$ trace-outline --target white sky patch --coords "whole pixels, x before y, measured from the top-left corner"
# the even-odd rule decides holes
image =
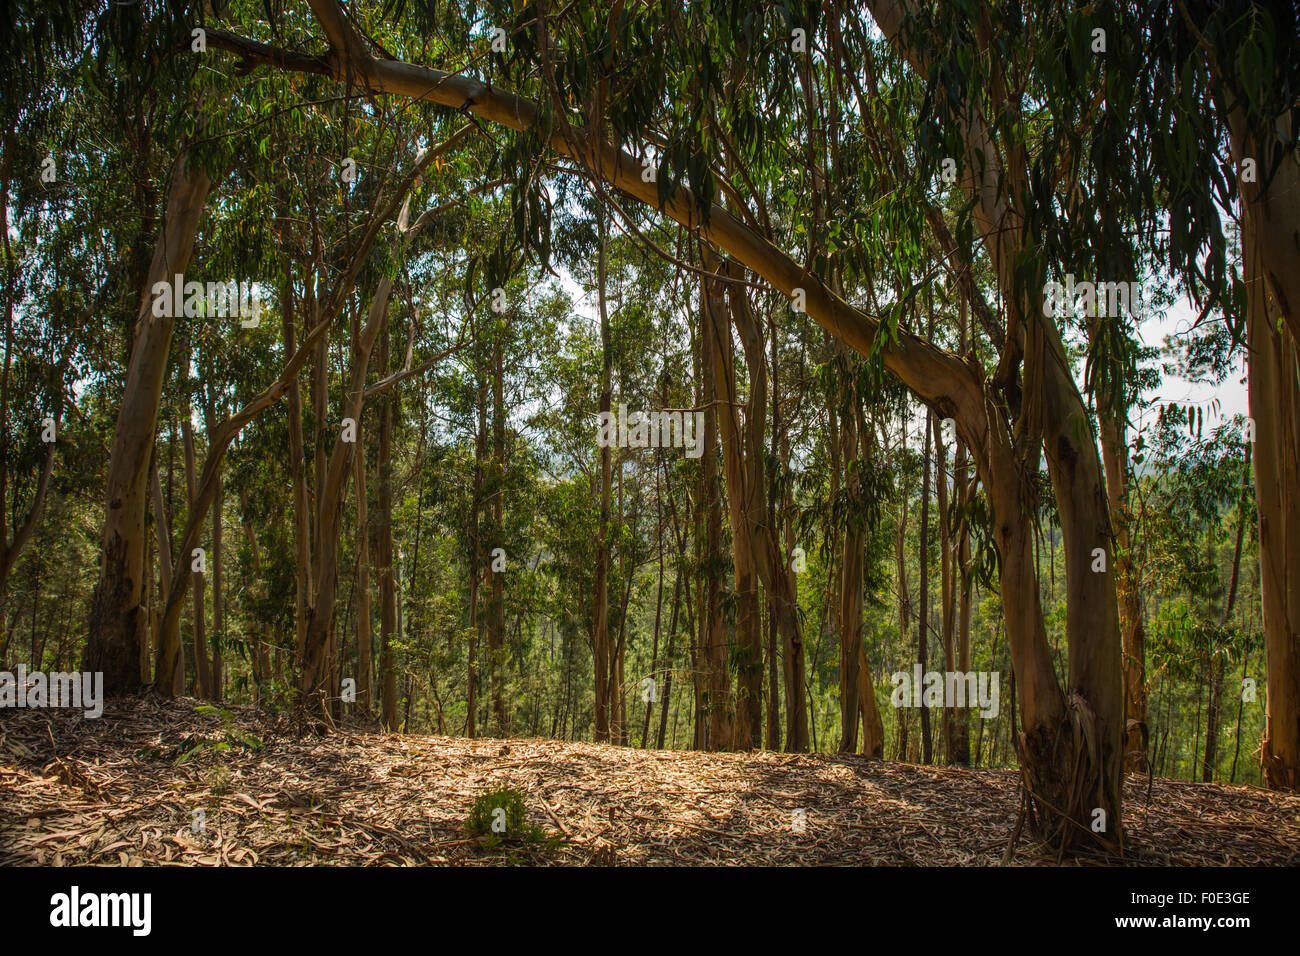
[[[1198,405],[1205,408],[1205,423],[1208,428],[1214,428],[1238,414],[1248,416],[1249,410],[1244,363],[1237,356],[1229,374],[1223,382],[1217,385],[1193,382],[1173,375],[1162,374],[1160,388],[1144,397],[1160,404]],[[1165,315],[1155,315],[1140,323],[1139,333],[1145,345],[1160,347],[1168,334],[1182,339],[1190,334],[1197,313],[1185,298],[1170,307]],[[1208,406],[1216,398],[1220,404],[1217,415]],[[1153,419],[1159,409],[1152,407],[1145,413]]]

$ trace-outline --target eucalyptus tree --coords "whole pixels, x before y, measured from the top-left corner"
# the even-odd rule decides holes
[[[323,57],[275,47],[223,31],[214,31],[210,42],[249,61],[295,71],[323,73],[379,91],[418,98],[465,110],[523,133],[523,142],[556,151],[595,179],[654,206],[720,247],[792,299],[814,319],[862,353],[879,352],[886,367],[955,424],[970,448],[992,447],[986,464],[999,524],[1014,530],[1020,510],[1020,471],[1004,428],[1001,410],[986,396],[979,372],[952,354],[890,324],[887,341],[879,321],[847,303],[821,278],[713,201],[720,183],[710,164],[700,105],[712,101],[715,70],[774,62],[761,49],[789,49],[788,20],[774,37],[759,20],[732,11],[721,17],[703,9],[652,11],[633,17],[620,4],[603,19],[577,11],[554,22],[543,5],[516,21],[498,10],[509,56],[503,58],[511,83],[536,100],[464,76],[375,56],[335,2],[317,0],[311,6],[331,48]],[[1080,754],[1053,747],[1060,722],[1069,722],[1054,676],[1042,635],[1041,614],[1009,603],[1022,702],[1035,701],[1025,762],[1051,835],[1065,836],[1069,826],[1091,816],[1090,802],[1098,802],[1118,829],[1117,747],[1107,744],[1076,779],[1067,779]],[[1034,596],[1028,528],[1013,532],[1003,549],[1004,592]],[[1109,681],[1108,654],[1078,654],[1084,689],[1096,699],[1107,734],[1120,681]],[[605,116],[584,117],[565,108],[568,85],[585,93],[595,79],[586,70],[591,63],[612,63],[616,55],[624,70],[603,70],[598,81],[608,84]],[[668,135],[656,131],[653,114],[657,99],[645,94],[666,82],[682,85],[668,91],[670,102],[688,106],[682,113],[666,112]],[[1078,580],[1082,606],[1096,590],[1093,614],[1106,618],[1106,583]],[[611,131],[618,141],[662,143],[656,160],[642,162],[610,140]],[[1062,488],[1086,504],[1083,490],[1096,472],[1071,477]],[[1075,448],[1062,413],[1052,449]],[[1070,392],[1060,372],[1053,395],[1070,407]],[[788,59],[783,95],[794,98],[794,68]],[[1118,639],[1117,628],[1101,627],[1095,640]],[[753,89],[732,83],[731,90],[745,90],[753,117]],[[800,641],[797,631],[787,630],[787,644]],[[485,36],[481,48],[490,55],[492,38]],[[574,101],[589,105],[594,97],[581,94]],[[1076,539],[1075,553],[1092,554]],[[552,31],[563,28],[563,48]],[[743,113],[732,103],[729,116]]]
[[[1234,338],[1248,345],[1252,433],[1255,483],[1263,590],[1269,694],[1263,760],[1268,785],[1288,789],[1300,788],[1300,644],[1294,623],[1300,613],[1300,565],[1293,559],[1300,542],[1300,517],[1288,504],[1300,489],[1300,432],[1300,381],[1296,372],[1297,338],[1300,333],[1300,288],[1293,261],[1300,238],[1300,155],[1297,151],[1295,108],[1300,83],[1300,15],[1293,4],[1192,1],[1174,6],[1139,3],[1123,5],[1142,29],[1144,58],[1133,74],[1140,93],[1134,119],[1151,131],[1148,163],[1136,177],[1126,170],[1113,183],[1120,195],[1138,194],[1130,204],[1146,213],[1139,221],[1148,244],[1164,253],[1205,316],[1221,311]],[[1240,233],[1241,260],[1232,263],[1230,227]],[[1153,178],[1157,180],[1168,211],[1150,202]]]
[[[169,287],[187,268],[220,157],[217,151],[200,147],[202,120],[192,123],[189,133],[163,115],[154,119],[151,108],[158,98],[179,97],[191,119],[214,106],[215,91],[177,85],[195,65],[174,56],[159,60],[156,50],[184,48],[190,28],[171,6],[139,4],[126,11],[120,4],[105,15],[108,33],[119,41],[101,48],[110,54],[104,73],[112,77],[125,114],[136,113],[135,125],[148,131],[134,140],[146,177],[153,174],[161,154],[170,165],[163,217],[150,208],[145,221],[157,235],[151,259],[131,284],[136,296],[126,322],[129,360],[109,456],[100,572],[89,620],[83,667],[104,673],[104,692],[111,694],[137,689],[141,683],[139,660],[148,622],[144,607],[145,519],[149,496],[148,479],[162,386],[176,317],[174,308],[156,308],[153,293],[161,284]]]

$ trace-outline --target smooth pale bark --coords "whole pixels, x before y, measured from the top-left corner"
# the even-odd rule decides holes
[[[1291,158],[1290,137],[1293,127],[1290,115],[1279,116],[1268,133],[1250,129],[1241,108],[1229,115],[1234,160],[1239,170],[1245,158],[1256,158],[1258,171],[1255,183],[1242,183],[1242,240],[1247,296],[1249,401],[1255,426],[1254,461],[1264,626],[1268,709],[1262,751],[1265,782],[1270,788],[1300,790],[1300,510],[1294,506],[1300,489],[1300,384],[1297,380],[1297,343],[1300,339],[1300,269],[1295,268],[1300,250],[1300,172]],[[1275,171],[1265,157],[1282,155]]]
[[[701,459],[700,506],[705,511],[705,525],[700,632],[702,643],[699,665],[705,670],[706,748],[715,751],[732,749],[734,729],[726,631],[722,607],[722,557],[721,552],[722,510],[718,463],[721,411],[720,402],[726,401],[725,386],[719,389],[718,374],[724,364],[720,353],[722,337],[729,336],[722,290],[715,279],[701,276],[701,357],[703,404],[705,408],[705,424]]]
[[[486,380],[480,373],[476,397],[477,423],[475,434],[475,456],[469,524],[469,642],[467,660],[467,708],[466,735],[473,738],[477,731],[478,687],[478,654],[482,625],[479,596],[479,591],[485,575],[485,567],[480,516],[484,494],[484,465],[487,441],[486,418]]]
[[[782,661],[785,680],[786,751],[801,752],[808,750],[808,714],[804,690],[805,668],[802,634],[797,611],[794,573],[788,561],[789,548],[784,546],[770,521],[769,490],[764,465],[764,410],[767,405],[767,373],[761,332],[743,287],[721,281],[740,272],[726,263],[717,265],[720,280],[711,281],[706,306],[715,344],[713,353],[719,390],[717,405],[722,438],[730,437],[732,479],[729,475],[729,495],[734,494],[733,513],[744,528],[741,542],[736,543],[736,551],[746,544],[751,566],[772,600],[777,631],[782,640]],[[741,343],[749,376],[750,394],[744,406],[743,424],[738,418],[733,362],[727,357],[731,351],[731,331],[726,321],[728,314]],[[757,659],[761,653],[760,632],[756,624],[749,653]],[[761,669],[747,674],[755,694],[761,686]],[[762,712],[756,707],[751,714],[752,726],[757,726]]]
[[[212,580],[212,616],[213,632],[209,643],[211,654],[212,700],[219,702],[223,700],[224,690],[224,663],[221,644],[224,639],[224,596],[222,570],[223,543],[224,473],[218,473],[216,493],[211,511],[212,521],[212,551],[211,558]],[[207,413],[209,440],[211,445],[212,424],[214,417],[210,404]]]
[[[1147,695],[1145,672],[1145,636],[1137,574],[1132,552],[1131,519],[1128,503],[1127,482],[1127,449],[1124,437],[1124,419],[1114,412],[1107,410],[1103,401],[1098,416],[1108,502],[1115,539],[1114,552],[1114,570],[1120,618],[1125,694],[1125,767],[1136,772],[1145,772],[1148,767],[1148,746]]]
[[[154,547],[147,540],[146,549],[145,586],[148,627],[146,631],[146,639],[141,642],[139,656],[140,678],[142,684],[146,685],[150,682],[151,671],[150,638],[156,639],[156,635],[159,629],[159,616],[154,595],[153,581]]]
[[[296,374],[289,382],[286,391],[286,412],[288,417],[289,469],[292,484],[295,561],[295,648],[300,660],[305,645],[306,611],[311,602],[311,513],[308,498],[305,445],[300,388]],[[281,288],[280,299],[285,355],[297,354],[296,340],[295,301],[291,282],[287,278]],[[309,303],[315,304],[314,279],[309,279],[307,293]],[[286,275],[290,266],[286,263]]]
[[[109,455],[99,575],[92,603],[82,670],[104,673],[104,694],[114,696],[140,688],[139,649],[148,622],[143,608],[144,556],[146,542],[145,513],[148,506],[148,472],[175,317],[153,315],[151,290],[155,284],[185,273],[212,180],[184,151],[174,164],[165,217],[141,295],[134,331],[134,340]]]
[[[196,662],[195,673],[194,696],[204,699],[213,699],[213,687],[207,637],[205,603],[206,573],[194,569],[197,558],[192,549],[182,550],[179,558],[183,564],[189,564],[194,578],[192,593],[192,652]],[[183,411],[182,430],[185,456],[188,509],[193,513],[197,498],[196,457],[188,401]]]
[[[827,599],[831,630],[836,634],[839,646],[841,728],[840,753],[854,753],[858,745],[859,684],[858,673],[861,651],[863,568],[862,561],[863,536],[861,524],[851,515],[846,518],[841,547],[839,574]],[[837,500],[839,472],[847,465],[849,471],[846,482],[851,501],[855,500],[854,466],[858,442],[856,417],[851,407],[852,395],[840,403],[844,421],[833,415],[828,441],[839,446],[832,456],[830,500]],[[848,385],[841,385],[841,394],[852,391]]]
[[[875,758],[883,757],[884,730],[862,638],[863,608],[865,523],[850,519],[845,530],[841,561],[840,612],[842,738],[840,752],[853,752],[857,747],[858,721],[862,723],[861,754]],[[860,485],[859,468],[868,461],[870,442],[859,399],[850,390],[850,400],[841,423],[841,438],[846,474],[845,482],[850,501],[857,501]]]
[[[355,547],[357,564],[355,577],[356,609],[356,708],[361,715],[368,716],[371,705],[371,631],[370,558],[365,455],[363,451],[355,456],[353,481],[356,495]],[[358,442],[363,441],[361,424],[358,423]]]
[[[1051,843],[1084,843],[1093,838],[1112,848],[1122,847],[1120,779],[1123,759],[1124,705],[1120,636],[1106,492],[1090,419],[1072,375],[1059,330],[1043,313],[1041,292],[1031,277],[1022,288],[1019,271],[1033,241],[1023,232],[1024,213],[1015,206],[1029,196],[1027,152],[1016,142],[996,144],[981,106],[970,104],[959,129],[967,147],[962,185],[974,201],[973,217],[997,276],[1007,314],[1007,338],[1002,355],[1003,368],[1012,368],[1023,355],[1025,404],[1016,419],[1011,462],[997,460],[1006,448],[990,406],[988,437],[989,471],[997,473],[988,486],[998,529],[1012,549],[1020,550],[1024,517],[1006,510],[1018,504],[1033,514],[1032,488],[1013,489],[1007,465],[1019,462],[1022,477],[1037,472],[1039,443],[1045,452],[1061,523],[1066,569],[1067,692],[1061,693],[1046,645],[1037,588],[1027,586],[1034,564],[1022,569],[1019,556],[1004,559],[1003,576],[1012,567],[1021,587],[1001,589],[1014,659],[1021,658],[1014,674],[1024,722],[1019,748],[1028,786],[1038,808],[1038,829]],[[927,68],[926,57],[901,34],[908,9],[906,0],[872,0],[871,13],[885,35],[919,70]],[[994,109],[1010,102],[1000,75],[992,92]],[[1094,810],[1103,810],[1107,824],[1101,832],[1091,830]],[[1092,571],[1098,548],[1107,570]]]
[[[910,630],[911,604],[905,556],[905,547],[909,509],[909,491],[904,470],[902,477],[900,494],[898,504],[899,510],[895,530],[895,561],[898,604],[899,636],[905,643]],[[895,759],[899,761],[907,761],[909,729],[908,710],[896,710],[896,725],[897,729]],[[905,412],[900,421],[899,460],[906,461],[907,441],[907,423]]]
[[[767,592],[767,675],[766,740],[768,749],[775,751],[781,748],[780,726],[779,659],[775,596]],[[774,317],[769,325],[770,360],[772,372],[771,407],[772,430],[770,452],[772,458],[787,467],[790,460],[790,452],[787,423],[781,412],[781,386],[778,336]],[[793,552],[791,517],[793,510],[793,490],[788,482],[782,495],[770,494],[768,504],[768,524],[775,529],[784,529],[787,555]]]
[[[1248,370],[1250,411],[1255,424],[1254,462],[1259,541],[1267,684],[1267,716],[1261,758],[1267,786],[1278,789],[1300,790],[1300,626],[1295,615],[1300,603],[1300,492],[1300,388],[1297,378],[1297,346],[1286,326],[1279,329],[1277,301],[1262,287],[1261,232],[1248,221],[1242,237],[1249,293],[1247,306],[1250,354]]]
[[[592,644],[593,652],[595,711],[595,742],[610,742],[609,644],[608,622],[609,614],[609,594],[610,536],[609,523],[612,489],[612,448],[606,443],[600,447],[599,522],[594,579]],[[612,408],[612,353],[607,297],[607,213],[603,208],[598,212],[600,229],[597,268],[597,300],[600,323],[602,358],[600,386],[599,411],[608,417]]]
[[[922,477],[919,540],[919,576],[918,589],[919,604],[917,624],[917,659],[923,674],[929,671],[929,654],[928,639],[930,626],[929,613],[929,517],[931,494],[931,433],[933,426],[933,413],[928,411],[921,446],[922,462]],[[932,762],[932,732],[929,708],[922,697],[919,708],[920,728],[921,762],[928,765]]]
[[[350,418],[359,428],[369,359],[378,334],[387,317],[392,281],[386,274],[378,280],[366,324],[353,355],[350,379],[341,415],[331,419],[339,433],[334,443],[324,481],[318,488],[318,521],[315,552],[314,586],[315,600],[309,609],[303,665],[298,686],[305,700],[323,695],[331,661],[327,657],[330,637],[334,623],[339,539],[343,499],[358,442],[345,440],[342,421]],[[398,228],[405,231],[404,214]]]
[[[160,479],[155,466],[152,476],[152,496],[155,530],[159,564],[159,604],[171,590],[173,573],[170,545],[171,531],[167,516]],[[184,695],[184,664],[183,645],[177,644],[175,656],[168,661],[163,652],[163,613],[156,608],[152,614],[155,619],[154,650],[154,682],[161,689],[165,689],[172,696]],[[176,441],[173,428],[171,442]],[[162,670],[170,665],[171,671]]]
[[[964,443],[958,441],[954,459],[954,496],[961,509],[961,520],[958,528],[955,555],[955,572],[959,597],[957,628],[957,669],[964,673],[970,671],[970,635],[973,588],[972,562],[970,549],[969,508],[975,493],[975,482],[970,480],[967,468],[967,451]],[[949,761],[961,766],[970,765],[969,723],[969,710],[959,710],[953,717],[953,748]],[[963,354],[968,354],[970,341],[966,298],[959,299],[959,337]]]
[[[379,483],[377,494],[376,560],[379,582],[381,642],[380,648],[381,722],[386,731],[395,731],[397,724],[396,665],[393,644],[397,613],[392,525],[392,441],[396,392],[396,388],[381,398],[377,459]],[[389,371],[391,331],[386,328],[381,338],[379,364],[381,374]],[[418,551],[418,528],[417,524],[417,555]]]
[[[956,671],[955,624],[956,611],[952,569],[953,561],[949,503],[946,448],[941,427],[933,430],[935,462],[935,481],[940,547],[940,607],[941,637],[946,671]],[[943,713],[944,751],[946,762],[954,763],[956,707],[946,702]]]
[[[658,466],[654,467],[655,490],[656,528],[655,548],[658,566],[654,622],[652,633],[652,645],[649,676],[651,682],[648,688],[656,688],[659,679],[658,666],[658,656],[663,606],[664,574],[665,570],[663,535],[663,502],[660,486],[660,472]],[[642,733],[640,746],[644,750],[647,745],[652,708],[656,695],[652,692],[642,694],[644,704]]]
[[[510,732],[510,719],[505,690],[505,652],[506,622],[504,596],[504,572],[495,570],[489,562],[490,588],[487,621],[489,683],[497,736],[507,736]],[[490,511],[492,524],[491,542],[494,548],[504,548],[504,525],[503,520],[505,453],[505,414],[503,390],[504,368],[504,353],[500,330],[494,330],[494,363],[492,419],[493,451]]]
[[[1111,847],[1122,846],[1121,784],[1124,755],[1125,709],[1122,655],[1109,508],[1102,468],[1086,410],[1069,369],[1059,335],[1047,320],[1028,327],[1030,345],[1050,350],[1038,394],[1043,398],[1045,451],[1060,518],[1066,569],[1066,631],[1069,644],[1067,690],[1069,745],[1057,752],[1056,778],[1064,782],[1063,803],[1055,803],[1076,824],[1090,823],[1096,808],[1105,811],[1106,827],[1096,838]],[[1068,842],[1085,843],[1092,834],[1075,826]],[[1033,380],[1026,376],[1026,395],[1032,394]],[[1105,571],[1094,570],[1100,557]],[[1043,333],[1041,346],[1036,342],[1040,329]]]
[[[717,409],[730,523],[732,531],[736,610],[735,620],[737,676],[735,743],[738,748],[761,747],[762,723],[762,624],[748,508],[766,509],[762,496],[753,493],[764,481],[761,455],[756,461],[752,455],[752,434],[748,445],[742,438],[742,432],[756,427],[760,453],[766,403],[764,358],[760,349],[756,357],[746,352],[751,392],[742,407],[738,399],[731,334],[724,289],[718,282],[707,283],[705,334],[712,336],[710,352],[714,360],[714,380],[719,396]],[[706,248],[703,260],[707,269],[718,270],[717,260]]]

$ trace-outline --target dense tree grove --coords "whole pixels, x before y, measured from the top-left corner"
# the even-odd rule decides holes
[[[353,717],[396,731],[592,740],[639,748],[856,752],[901,761],[1020,768],[1033,827],[1050,843],[1123,845],[1122,773],[1300,788],[1300,285],[1300,16],[1294,4],[1244,0],[737,2],[140,1],[132,4],[18,0],[2,30],[5,95],[0,167],[5,322],[0,394],[0,668],[101,671],[109,694],[152,693],[300,711],[326,724]],[[1139,327],[1176,313],[1194,319],[1165,341],[1146,341]],[[1162,386],[1176,378],[1196,383],[1195,400],[1170,400]],[[1250,416],[1225,409],[1247,383]]]

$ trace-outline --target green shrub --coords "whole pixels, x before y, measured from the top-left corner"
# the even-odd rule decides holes
[[[474,800],[465,826],[471,834],[480,837],[482,845],[487,848],[494,848],[503,844],[559,844],[556,838],[548,838],[541,827],[527,821],[525,795],[522,791],[506,787],[489,790]]]

